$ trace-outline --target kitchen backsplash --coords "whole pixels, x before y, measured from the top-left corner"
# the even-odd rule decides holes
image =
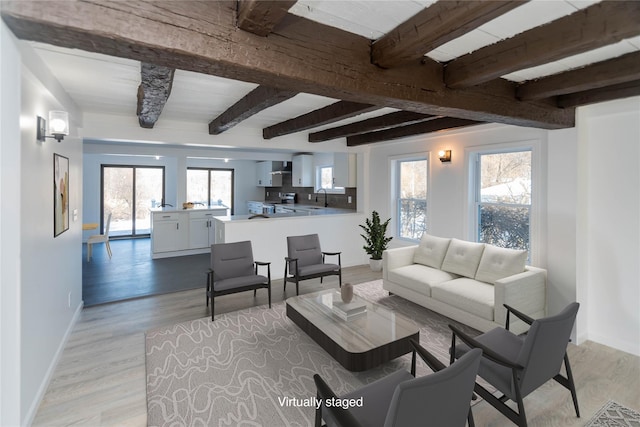
[[[293,187],[291,184],[291,175],[286,173],[283,177],[283,185],[280,187],[265,187],[265,201],[276,202],[280,202],[280,198],[279,194],[284,193],[296,193],[297,197],[297,203],[319,206],[324,206],[325,196],[324,190],[317,194],[314,187]],[[345,194],[327,194],[328,207],[357,210],[356,200],[357,188],[345,188]],[[351,203],[348,202],[351,196]],[[311,198],[309,201],[309,195]]]

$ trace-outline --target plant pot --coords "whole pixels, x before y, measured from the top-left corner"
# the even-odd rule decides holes
[[[383,260],[381,259],[378,260],[370,258],[369,263],[370,263],[370,267],[372,271],[380,271],[382,270]]]

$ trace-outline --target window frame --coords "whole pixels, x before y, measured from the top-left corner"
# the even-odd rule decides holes
[[[235,169],[231,168],[204,167],[194,167],[188,166],[186,174],[190,170],[201,170],[207,171],[207,184],[208,202],[210,207],[212,202],[211,195],[211,171],[224,171],[231,172],[231,190],[229,211],[229,215],[234,215],[235,185]],[[186,194],[188,194],[188,178],[187,183]]]
[[[529,243],[530,249],[528,265],[539,265],[541,250],[543,243],[541,239],[541,230],[544,224],[541,213],[544,209],[542,197],[542,190],[546,183],[542,169],[543,147],[540,140],[526,140],[521,141],[470,147],[465,148],[466,175],[467,174],[465,194],[466,194],[467,218],[464,233],[470,241],[478,242],[479,236],[478,202],[480,198],[480,156],[490,154],[498,154],[527,151],[531,151],[531,198],[529,222]]]
[[[323,189],[329,194],[345,194],[345,187],[341,187],[335,186],[335,173],[334,175],[335,167],[333,164],[325,164],[321,165],[317,165],[315,169],[315,178],[316,186],[315,190]],[[332,186],[329,188],[325,188],[321,186],[322,180],[322,170],[327,168],[331,169],[332,173]]]
[[[121,238],[125,239],[129,238],[148,237],[151,233],[136,233],[136,206],[137,202],[136,191],[137,180],[136,169],[159,169],[162,173],[162,194],[161,201],[165,200],[166,196],[166,167],[163,165],[155,165],[133,164],[126,163],[120,164],[104,163],[100,165],[100,221],[99,228],[101,233],[105,234],[105,205],[104,201],[105,193],[105,186],[104,182],[105,176],[105,169],[113,168],[128,169],[132,169],[132,225],[131,234],[111,235],[112,240]]]
[[[392,236],[399,241],[412,244],[418,243],[421,238],[413,239],[400,236],[400,206],[399,202],[400,196],[400,190],[399,186],[401,181],[400,175],[401,171],[400,165],[404,162],[417,161],[426,161],[426,196],[425,200],[426,204],[426,210],[425,233],[431,228],[431,220],[429,212],[431,189],[431,152],[420,152],[394,156],[389,156],[391,175],[391,195],[390,200],[391,224]]]

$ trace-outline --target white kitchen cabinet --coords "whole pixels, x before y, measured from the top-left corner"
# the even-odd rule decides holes
[[[339,187],[357,187],[357,172],[356,168],[357,162],[357,158],[356,154],[350,153],[334,153],[334,159],[333,172],[334,186]]]
[[[292,187],[314,187],[313,159],[313,155],[299,155],[293,156],[292,169]]]
[[[208,248],[215,242],[215,221],[213,221],[213,216],[222,216],[226,215],[226,209],[216,209],[218,210],[200,211],[195,211],[189,212],[189,249]]]
[[[172,211],[164,210],[152,211],[152,219],[151,242],[152,258],[159,258],[206,253],[215,240],[215,224],[213,220],[213,216],[225,216],[228,208],[220,207],[221,208],[202,209],[179,211]]]
[[[161,212],[153,215],[152,226],[152,249],[153,253],[161,253],[184,250],[188,248],[188,229],[189,223],[188,218],[188,214],[179,212]]]
[[[263,161],[257,163],[257,186],[266,187],[271,187],[282,186],[282,174],[271,174],[274,170],[274,162],[270,161]]]

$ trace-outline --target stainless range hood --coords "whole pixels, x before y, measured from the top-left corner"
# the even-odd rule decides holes
[[[274,170],[271,173],[271,175],[275,175],[290,174],[292,173],[292,162],[284,161],[283,162],[282,160],[280,169]],[[279,162],[273,162],[274,164]]]

